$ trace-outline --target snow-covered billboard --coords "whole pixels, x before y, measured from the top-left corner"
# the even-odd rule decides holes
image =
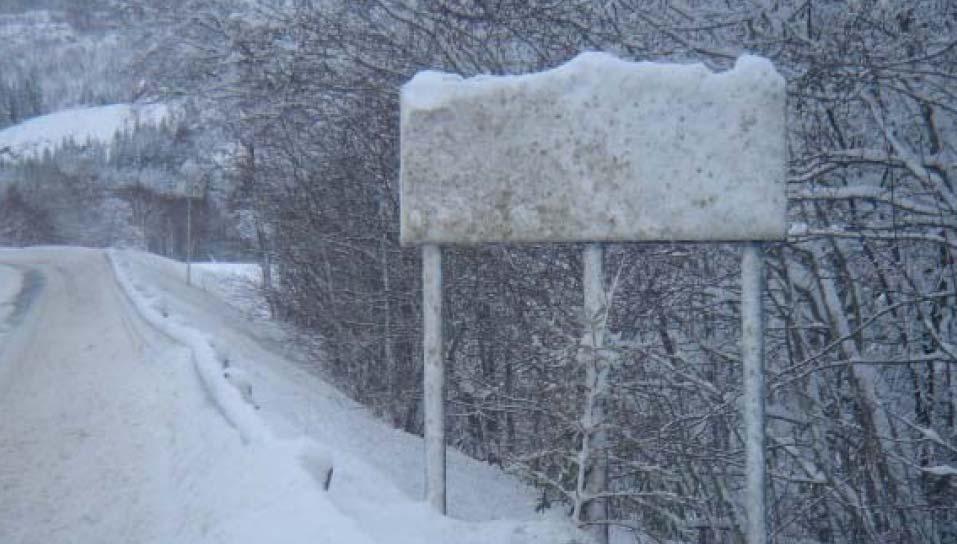
[[[586,53],[551,71],[519,76],[480,76],[467,79],[439,72],[422,72],[401,88],[401,241],[406,244],[463,244],[488,242],[773,240],[785,237],[785,82],[767,59],[742,55],[731,70],[715,74],[704,66],[627,62],[603,53]]]

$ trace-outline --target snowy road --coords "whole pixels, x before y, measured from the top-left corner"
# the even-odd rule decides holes
[[[469,544],[570,542],[576,536],[567,523],[536,518],[527,488],[495,469],[451,451],[449,471],[453,514],[470,522],[436,516],[421,503],[421,439],[386,427],[314,375],[277,353],[275,336],[207,292],[182,284],[177,263],[138,252],[115,252],[116,269],[104,251],[67,248],[0,250],[0,541],[4,543],[252,543],[256,542],[353,544],[441,542]],[[236,419],[237,412],[212,382],[221,370],[203,374],[196,349],[172,330],[225,350],[249,375],[262,410],[248,413],[276,438],[248,441]],[[298,448],[305,442],[332,450],[336,469],[331,491],[322,492]]]
[[[0,390],[0,528],[0,542],[87,541],[101,534],[125,535],[132,540],[149,533],[168,495],[166,474],[174,464],[166,445],[176,440],[172,422],[177,415],[177,392],[169,390],[171,380],[159,369],[146,363],[146,353],[150,332],[130,320],[126,301],[111,280],[109,265],[102,253],[75,251],[54,253],[0,254],[0,259],[41,272],[45,282],[19,328],[11,333],[0,362],[4,369]],[[158,417],[167,419],[168,426],[145,425]]]
[[[275,521],[304,512],[320,513],[331,509],[317,491],[311,494],[297,475],[259,469],[270,462],[258,449],[245,446],[204,394],[185,349],[144,324],[114,280],[106,255],[101,251],[56,249],[0,253],[0,262],[42,273],[43,285],[18,325],[7,337],[0,355],[0,543],[110,542],[260,542],[263,530],[282,541],[342,542],[341,537],[357,532],[333,512],[330,516],[254,530],[257,519]],[[346,542],[367,541],[357,535]]]

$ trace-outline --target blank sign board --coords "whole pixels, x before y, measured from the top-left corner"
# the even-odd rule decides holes
[[[742,55],[731,70],[715,74],[704,66],[627,62],[603,53],[586,53],[553,70],[521,76],[482,76],[466,79],[445,73],[421,72],[401,89],[401,239],[404,244],[466,244],[488,242],[685,241],[775,240],[785,237],[785,82],[767,59]]]

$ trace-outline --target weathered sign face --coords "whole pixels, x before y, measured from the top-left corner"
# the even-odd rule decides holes
[[[785,237],[785,82],[768,60],[750,56],[741,57],[733,70],[716,74],[701,65],[680,65],[626,62],[602,53],[585,53],[555,70],[522,76],[463,78],[434,72],[422,72],[401,89],[401,239],[404,244],[510,242],[771,240]]]

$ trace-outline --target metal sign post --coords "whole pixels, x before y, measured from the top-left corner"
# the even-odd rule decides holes
[[[596,322],[596,308],[603,307],[602,242],[745,242],[742,264],[742,344],[745,392],[742,417],[747,435],[745,489],[748,543],[767,544],[767,523],[765,499],[763,336],[762,294],[764,277],[760,241],[783,240],[786,232],[786,83],[769,60],[743,54],[732,69],[718,74],[703,66],[628,62],[603,53],[584,53],[562,66],[536,74],[501,78],[489,76],[468,79],[452,74],[421,72],[401,88],[400,242],[404,245],[422,245],[423,275],[426,499],[438,512],[446,511],[444,417],[445,379],[442,334],[441,245],[456,244],[569,242],[585,244],[585,318],[602,336],[605,324]],[[595,499],[608,492],[600,455],[582,466],[580,492]],[[602,499],[585,505],[582,524],[607,522]],[[594,432],[587,447],[604,450],[602,433]],[[601,401],[589,415],[601,420]],[[590,380],[608,367],[595,364]],[[592,348],[601,349],[602,338],[596,337]]]
[[[433,508],[442,514],[446,514],[446,460],[445,437],[445,370],[442,322],[442,268],[441,247],[435,244],[424,244],[422,250],[423,307],[424,401],[425,484],[426,500]]]
[[[765,455],[765,389],[764,356],[764,312],[762,295],[765,281],[763,251],[760,243],[753,242],[744,244],[741,267],[741,298],[743,379],[744,392],[743,417],[745,432],[745,511],[747,518],[747,543],[752,544],[765,544],[767,540],[767,521],[765,491],[766,468]]]
[[[187,286],[191,286],[192,245],[192,223],[191,218],[192,198],[192,194],[188,193],[187,196],[187,214],[186,253],[186,282]]]
[[[603,493],[606,489],[608,477],[608,462],[607,458],[608,434],[606,426],[605,396],[609,370],[604,351],[608,311],[608,300],[605,288],[604,263],[604,246],[598,243],[588,243],[583,250],[583,292],[585,333],[584,346],[591,350],[586,355],[585,363],[587,396],[584,433],[582,450],[590,452],[589,471],[582,466],[578,468],[584,475],[583,481],[579,481],[580,491],[587,495]],[[583,509],[587,520],[608,520],[608,502],[606,498],[588,500]],[[608,542],[609,528],[607,524],[590,525],[589,530],[599,543]],[[580,518],[574,521],[585,521]]]

